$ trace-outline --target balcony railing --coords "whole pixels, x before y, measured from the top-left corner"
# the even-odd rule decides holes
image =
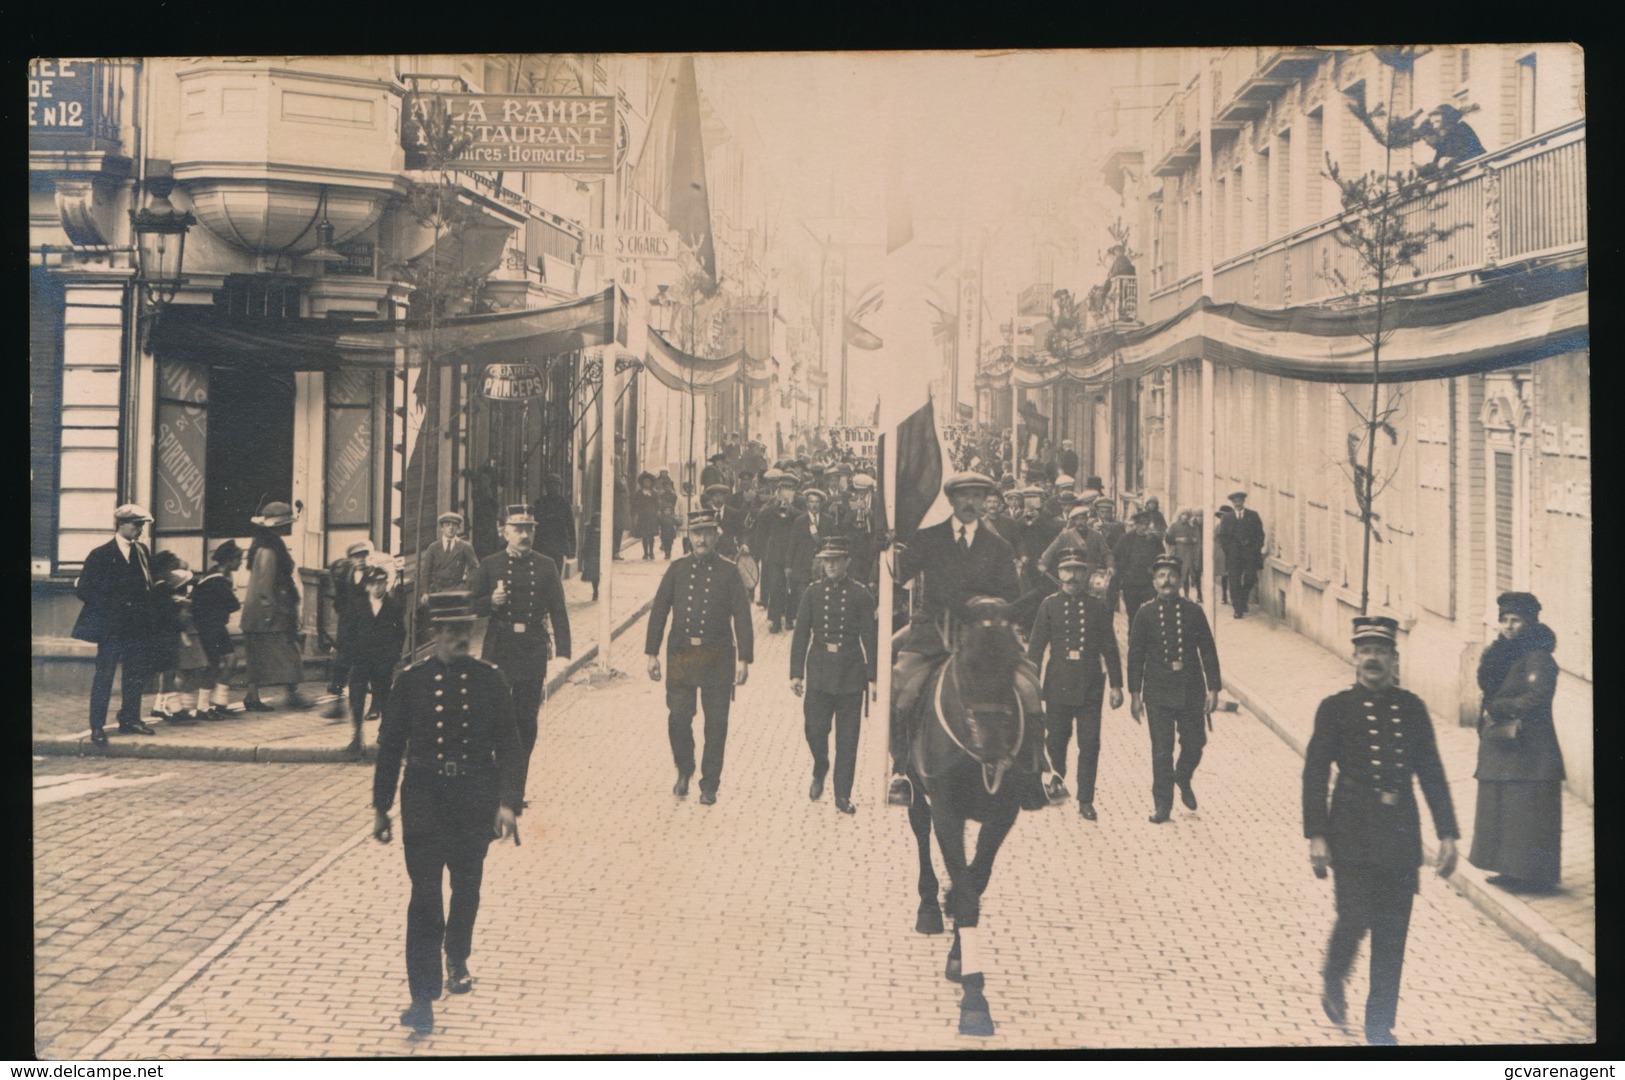
[[[1442,226],[1460,226],[1448,239],[1435,243],[1415,262],[1416,280],[1462,274],[1520,260],[1581,249],[1586,245],[1585,123],[1582,119],[1477,159],[1444,180],[1406,214],[1412,227],[1426,218]],[[1216,264],[1213,300],[1271,307],[1311,304],[1343,294],[1329,278],[1334,268],[1350,280],[1359,280],[1356,256],[1337,242],[1340,214]],[[1201,274],[1190,274],[1150,295],[1144,318],[1149,322],[1176,314],[1200,295]]]

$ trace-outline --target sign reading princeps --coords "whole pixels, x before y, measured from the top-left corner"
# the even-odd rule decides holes
[[[499,169],[507,171],[564,171],[582,173],[609,173],[614,171],[615,121],[613,97],[601,96],[464,94],[421,94],[416,100],[423,105],[432,100],[444,102],[453,135],[467,141],[467,145],[449,165],[474,169]],[[402,112],[402,142],[409,170],[435,167],[425,152],[423,131],[415,109],[409,108]]]
[[[544,388],[542,375],[534,365],[526,363],[511,364],[491,364],[485,369],[482,393],[488,400],[517,401],[528,400],[542,395]]]

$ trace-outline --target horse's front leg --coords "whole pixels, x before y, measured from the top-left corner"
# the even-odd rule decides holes
[[[1012,800],[1005,800],[998,808],[981,826],[977,840],[975,855],[968,868],[968,878],[979,900],[986,891],[994,861],[1001,846],[1011,830],[1020,812],[1019,805]]]
[[[932,815],[923,792],[923,785],[916,779],[911,782],[913,796],[908,809],[910,824],[916,838],[920,868],[918,886],[920,900],[917,914],[916,931],[925,934],[939,934],[944,928],[941,909],[938,898],[939,882],[932,865],[930,842]]]
[[[975,926],[979,911],[977,892],[970,882],[966,857],[965,833],[965,819],[946,806],[947,798],[940,798],[932,801],[931,817],[949,881],[947,897],[948,912],[956,927]]]

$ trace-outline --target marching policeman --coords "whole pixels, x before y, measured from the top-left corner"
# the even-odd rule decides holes
[[[1363,936],[1370,930],[1370,986],[1365,1015],[1366,1040],[1373,1045],[1391,1045],[1413,896],[1418,890],[1422,852],[1419,814],[1411,778],[1419,782],[1439,838],[1437,873],[1447,877],[1455,868],[1459,831],[1430,716],[1421,698],[1396,685],[1398,622],[1383,616],[1360,616],[1352,621],[1357,684],[1322,701],[1305,754],[1302,791],[1304,830],[1313,869],[1319,878],[1332,869],[1337,913],[1323,968],[1323,1010],[1341,1028],[1346,1020],[1345,982]],[[1338,773],[1328,809],[1327,792],[1330,770],[1335,763]]]
[[[1078,742],[1078,796],[1080,816],[1093,822],[1097,817],[1093,802],[1100,745],[1101,705],[1107,679],[1111,682],[1111,708],[1120,709],[1123,701],[1123,676],[1111,611],[1102,599],[1089,595],[1086,586],[1090,567],[1084,548],[1063,549],[1056,568],[1062,591],[1046,598],[1039,608],[1027,652],[1034,665],[1042,662],[1047,647],[1051,655],[1044,673],[1043,694],[1049,756],[1054,773],[1048,793],[1051,800],[1064,800],[1067,750],[1075,723]]]
[[[374,838],[386,844],[393,838],[389,812],[399,780],[403,847],[412,887],[407,915],[406,954],[411,1005],[401,1015],[401,1023],[424,1035],[434,1030],[433,1005],[443,987],[441,952],[445,953],[444,986],[452,993],[468,993],[473,981],[467,965],[479,903],[484,861],[491,839],[511,836],[519,843],[515,817],[523,790],[524,763],[508,683],[495,665],[470,657],[470,636],[476,617],[469,609],[467,592],[429,595],[427,607],[433,638],[433,654],[402,672],[383,706],[373,790]],[[442,908],[442,875],[449,870],[451,889],[449,918]]]
[[[538,736],[538,714],[543,700],[547,662],[552,654],[568,659],[572,653],[570,625],[561,581],[554,561],[533,549],[536,521],[526,505],[510,505],[502,528],[507,547],[481,561],[474,592],[476,611],[490,616],[482,648],[483,659],[500,667],[512,687],[514,709],[524,755],[520,775],[521,800],[526,789],[529,760]],[[552,640],[545,624],[551,622]]]
[[[809,799],[820,799],[829,767],[828,744],[833,718],[836,738],[835,771],[835,807],[844,814],[856,813],[850,797],[855,774],[861,712],[866,692],[872,697],[877,674],[877,631],[876,602],[873,593],[847,576],[852,551],[845,537],[827,538],[816,554],[824,577],[806,588],[800,599],[790,658],[791,690],[804,701],[804,729],[814,764]]]
[[[754,644],[749,595],[735,563],[715,553],[719,525],[715,511],[700,510],[689,513],[688,530],[694,553],[671,562],[661,581],[649,612],[646,638],[647,670],[652,681],[660,682],[662,675],[658,652],[669,618],[672,625],[667,647],[668,678],[666,694],[669,739],[678,775],[673,794],[685,797],[695,766],[693,724],[697,695],[704,712],[704,742],[700,781],[700,804],[714,805],[723,765],[733,686],[745,684]]]
[[[1148,819],[1157,825],[1169,821],[1174,787],[1179,786],[1182,801],[1189,810],[1198,809],[1191,782],[1207,739],[1204,726],[1217,704],[1217,694],[1222,684],[1214,639],[1202,608],[1177,594],[1183,566],[1177,557],[1164,555],[1154,559],[1151,576],[1156,598],[1140,606],[1133,618],[1128,640],[1127,675],[1132,715],[1138,724],[1145,715],[1152,747],[1154,813]],[[1177,765],[1173,759],[1176,732],[1180,751]]]

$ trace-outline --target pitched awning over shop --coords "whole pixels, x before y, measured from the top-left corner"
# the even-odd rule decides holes
[[[645,370],[664,386],[682,392],[710,393],[741,380],[754,390],[771,386],[771,375],[767,361],[754,358],[742,349],[722,358],[704,358],[685,353],[674,345],[660,332],[651,328],[648,335],[649,340]]]
[[[394,366],[399,355],[410,352],[412,360],[431,347],[428,321],[383,322],[231,317],[208,305],[174,305],[165,309],[152,330],[152,347],[159,356],[223,366],[259,365],[290,370],[333,370],[341,367]],[[613,336],[614,310],[608,290],[557,306],[491,314],[456,316],[438,320],[433,333],[433,351],[439,362],[481,365],[494,362],[516,362],[609,343]]]
[[[1012,376],[1021,388],[1045,387],[1064,379],[1087,384],[1133,377],[1169,364],[1196,359],[1308,381],[1351,382],[1370,379],[1370,336],[1375,330],[1375,308],[1334,309],[1318,307],[1263,309],[1235,303],[1214,304],[1203,297],[1184,311],[1157,324],[1097,338],[1087,353],[1062,359],[1041,354],[1034,363],[1006,364],[978,375],[979,386],[1007,387]],[[1550,266],[1513,274],[1456,292],[1391,299],[1384,307],[1383,382],[1402,382],[1451,377],[1523,364],[1589,347],[1587,268]]]

